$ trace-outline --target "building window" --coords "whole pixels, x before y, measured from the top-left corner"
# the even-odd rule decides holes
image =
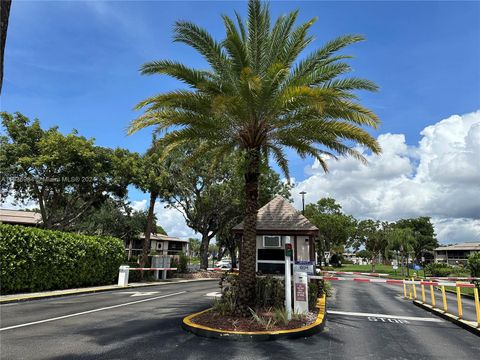
[[[266,248],[280,248],[281,246],[281,241],[280,236],[264,236],[263,239],[263,246]]]

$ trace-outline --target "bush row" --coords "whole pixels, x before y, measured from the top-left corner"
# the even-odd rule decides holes
[[[118,269],[124,260],[125,255],[123,243],[119,238],[91,236],[19,226],[0,224],[0,290],[1,294],[21,292],[29,292],[109,284],[115,282],[118,275]]]

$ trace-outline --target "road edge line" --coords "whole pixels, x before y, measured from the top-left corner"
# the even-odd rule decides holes
[[[428,311],[433,314],[438,316],[474,334],[475,335],[480,336],[480,328],[475,327],[471,325],[465,321],[452,314],[446,313],[440,309],[433,308],[431,305],[425,304],[418,300],[414,300],[413,303],[414,305]]]

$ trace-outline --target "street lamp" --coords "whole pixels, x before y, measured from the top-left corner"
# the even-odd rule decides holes
[[[299,193],[302,195],[302,215],[304,215],[305,205],[304,197],[306,193],[307,192],[303,191]]]

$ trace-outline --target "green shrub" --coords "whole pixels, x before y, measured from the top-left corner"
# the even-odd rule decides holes
[[[123,263],[125,256],[124,244],[120,239],[109,237],[88,236],[84,235],[19,226],[0,224],[0,281],[2,294],[10,293],[39,291],[109,284],[113,283],[117,280],[119,266]]]
[[[181,273],[186,273],[188,269],[188,257],[182,252],[179,257],[178,264],[178,272]]]
[[[451,274],[453,270],[453,268],[447,264],[437,263],[430,263],[432,264],[428,264],[425,268],[426,272],[431,276],[445,277]]]
[[[480,253],[476,253],[469,256],[468,260],[467,267],[470,272],[471,277],[480,277]]]

